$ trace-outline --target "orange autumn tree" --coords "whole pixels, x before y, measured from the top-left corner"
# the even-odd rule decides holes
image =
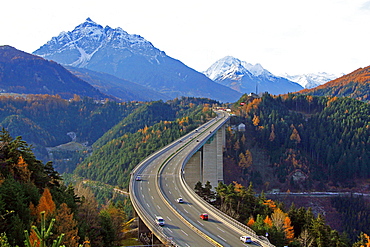
[[[291,221],[289,217],[287,215],[285,218],[283,227],[285,234],[286,239],[290,242],[289,243],[293,241],[294,237],[294,230],[292,224],[291,226]]]
[[[254,226],[252,225],[256,222],[255,221],[253,217],[250,217],[249,222],[248,220],[247,226],[252,227],[250,226]]]
[[[266,217],[263,221],[266,225],[267,226],[270,228],[273,226],[273,222],[271,218],[268,216],[266,216]]]
[[[19,156],[17,165],[15,163],[12,171],[16,174],[12,174],[15,175],[22,181],[27,182],[31,181],[30,180],[31,174],[31,172],[28,168],[28,165],[24,160],[22,156]]]
[[[43,193],[39,201],[39,203],[35,209],[36,212],[34,213],[38,216],[39,216],[42,211],[45,211],[45,216],[47,219],[49,215],[50,216],[54,214],[56,207],[56,206],[52,198],[52,196],[49,189],[47,188],[45,188]],[[40,220],[40,217],[37,219]]]

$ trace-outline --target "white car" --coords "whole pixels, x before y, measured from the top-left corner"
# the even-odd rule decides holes
[[[164,226],[165,224],[165,223],[164,219],[160,216],[156,216],[156,223],[160,226]]]
[[[175,200],[179,203],[183,203],[184,202],[182,198],[180,198],[182,197],[178,198]]]
[[[241,236],[240,239],[243,243],[252,243],[251,237],[249,236]]]

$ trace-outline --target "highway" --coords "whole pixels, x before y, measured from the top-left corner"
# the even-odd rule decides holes
[[[223,214],[199,198],[185,182],[182,176],[183,168],[189,158],[202,146],[204,142],[228,120],[228,114],[224,113],[219,113],[218,117],[213,119],[190,133],[189,133],[150,156],[138,165],[132,173],[130,184],[130,197],[135,209],[139,216],[145,223],[152,232],[163,242],[170,243],[175,246],[274,246],[270,244],[264,244],[254,233],[249,231],[246,227],[236,222]],[[252,236],[253,244],[244,244],[238,238],[243,235]],[[164,218],[165,222],[165,226],[158,226],[155,221],[155,216],[160,216]],[[208,213],[209,217],[209,221],[204,221],[198,216],[202,213]],[[177,203],[176,198],[183,197],[184,203]],[[142,181],[135,181],[139,175]]]

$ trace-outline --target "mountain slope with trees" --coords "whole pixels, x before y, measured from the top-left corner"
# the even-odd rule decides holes
[[[157,102],[144,106],[140,108],[114,127],[109,131],[93,145],[94,149],[93,153],[76,167],[75,174],[81,177],[93,180],[97,180],[105,183],[127,189],[131,170],[142,160],[153,152],[161,148],[197,127],[215,114],[211,109],[211,105],[217,102],[206,99],[186,98],[181,98],[167,103]]]
[[[343,76],[319,86],[311,89],[305,89],[297,93],[306,94],[318,96],[327,96],[348,97],[363,101],[369,102],[370,100],[369,91],[370,93],[370,66],[358,69],[349,74]]]
[[[302,192],[316,191],[369,193],[367,182],[369,178],[370,139],[370,108],[368,103],[349,98],[329,97],[291,94],[280,96],[272,96],[265,93],[261,98],[245,95],[231,107],[236,116],[231,119],[233,126],[239,126],[242,122],[246,131],[240,131],[230,128],[226,131],[227,137],[227,147],[225,155],[224,164],[227,168],[225,174],[225,182],[231,184],[234,180],[246,187],[251,181],[258,191],[273,191]],[[369,200],[365,197],[357,196],[352,199],[344,197],[326,201],[326,209],[335,211],[335,219],[329,217],[328,221],[346,233],[353,243],[361,232],[368,232]],[[349,211],[343,208],[342,202],[346,201],[346,208],[353,206],[357,211]],[[361,214],[361,218],[354,219],[356,212]],[[308,199],[312,206],[316,202],[312,199]],[[306,200],[301,197],[296,197],[300,202]],[[278,192],[269,196],[278,197]],[[285,199],[284,195],[278,198]]]
[[[109,98],[110,100],[115,99],[112,97],[102,93],[91,85],[75,76],[62,66],[54,62],[46,60],[40,57],[20,51],[10,46],[0,46],[0,88],[3,93],[36,94],[45,94],[56,95],[56,94],[65,99],[70,99],[77,95],[84,97],[89,97],[101,100]]]
[[[111,128],[137,108],[143,103],[119,103],[112,101],[107,101],[104,105],[89,98],[82,99],[77,97],[70,101],[62,99],[58,96],[42,95],[28,95],[23,97],[17,96],[0,96],[0,126],[6,128],[12,136],[22,136],[23,139],[33,146],[36,157],[41,160],[46,161],[52,160],[56,169],[60,172],[68,171],[72,172],[77,163],[80,158],[86,156],[92,144]]]
[[[236,123],[244,123],[248,131],[235,133],[229,132],[228,153],[229,157],[239,162],[243,156],[248,156],[245,152],[256,146],[264,149],[269,159],[269,164],[279,182],[285,185],[285,189],[320,189],[315,187],[315,181],[322,182],[328,186],[348,187],[352,184],[354,179],[368,179],[370,175],[368,160],[370,156],[370,108],[368,104],[360,101],[348,98],[326,97],[320,97],[290,94],[276,97],[266,94],[259,98],[254,98],[244,95],[238,103],[234,104],[233,108],[237,116]],[[246,134],[252,136],[253,141],[246,143]],[[296,181],[299,172],[302,180]],[[252,171],[247,167],[244,171]]]

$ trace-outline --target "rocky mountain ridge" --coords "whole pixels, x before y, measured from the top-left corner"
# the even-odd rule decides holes
[[[275,95],[298,91],[304,88],[300,85],[285,78],[276,76],[265,69],[259,64],[252,65],[252,64],[240,60],[231,56],[227,56],[217,61],[206,70],[204,74],[214,81],[231,88],[242,93],[259,93],[268,92]]]
[[[131,35],[119,28],[113,29],[108,26],[104,27],[94,22],[89,17],[85,22],[77,26],[73,31],[67,32],[63,32],[58,36],[53,38],[34,52],[35,54],[62,64],[107,73],[123,79],[143,85],[166,95],[171,98],[183,96],[200,97],[209,98],[225,102],[232,102],[237,100],[241,95],[241,93],[227,87],[214,82],[201,73],[196,71],[177,60],[168,56],[162,51],[156,48],[148,41],[138,35]]]

